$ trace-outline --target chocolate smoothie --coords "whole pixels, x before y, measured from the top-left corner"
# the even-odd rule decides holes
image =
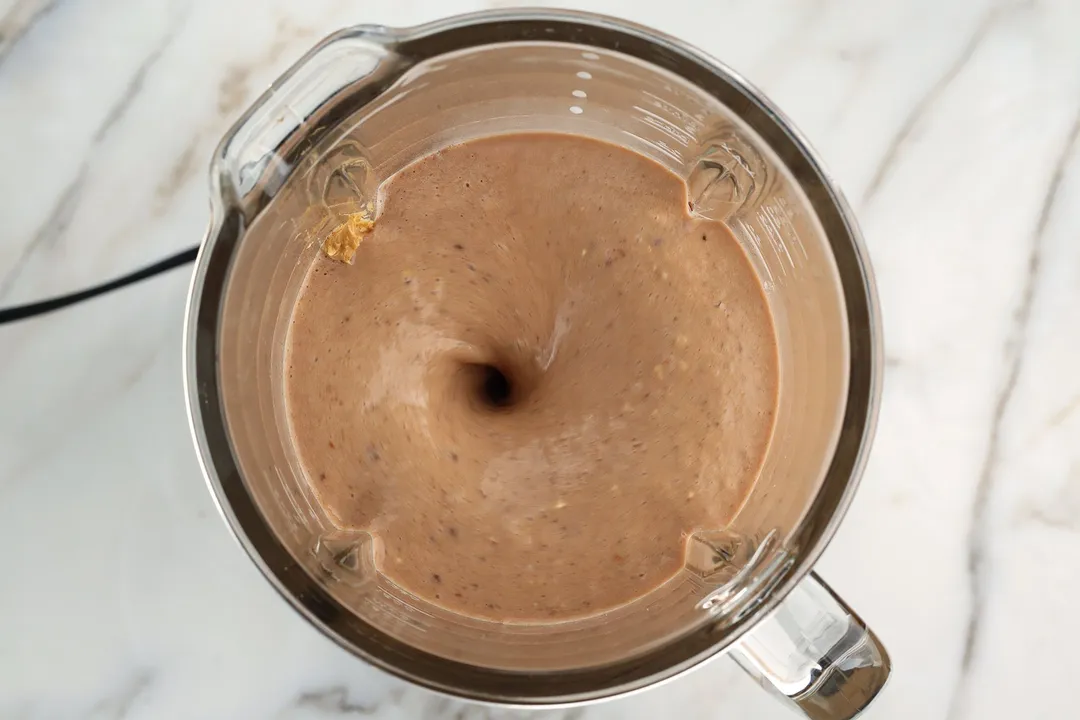
[[[657,162],[618,146],[569,134],[523,133],[477,139],[441,150],[407,166],[384,184],[373,229],[364,236],[351,265],[321,256],[314,262],[294,311],[287,349],[287,406],[295,443],[313,489],[330,516],[343,527],[369,530],[376,539],[376,562],[384,574],[409,592],[458,613],[501,621],[559,621],[602,612],[650,592],[679,572],[690,533],[726,526],[756,480],[773,428],[779,366],[773,325],[759,279],[739,244],[724,225],[691,214],[684,181]]]

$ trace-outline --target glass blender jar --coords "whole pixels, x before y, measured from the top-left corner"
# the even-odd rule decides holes
[[[850,208],[808,145],[780,112],[736,74],[698,50],[647,28],[595,15],[547,10],[484,12],[401,30],[371,26],[347,28],[321,42],[271,86],[224,137],[212,162],[212,223],[198,259],[188,302],[184,359],[189,415],[201,464],[220,510],[243,548],[279,593],[313,625],[351,653],[393,674],[433,690],[488,703],[547,707],[611,697],[653,685],[727,652],[768,688],[813,718],[853,718],[874,698],[889,676],[889,655],[866,625],[811,570],[850,504],[867,456],[879,400],[882,362],[880,323],[871,269]],[[480,136],[530,129],[569,132],[618,143],[657,160],[687,180],[696,214],[725,222],[743,245],[763,282],[778,338],[780,384],[774,435],[757,483],[731,524],[692,536],[680,575],[639,600],[594,617],[553,623],[501,623],[460,616],[409,594],[380,574],[372,559],[370,536],[334,526],[315,499],[292,445],[284,409],[283,356],[291,310],[324,233],[373,200],[380,184],[412,160],[445,146]]]

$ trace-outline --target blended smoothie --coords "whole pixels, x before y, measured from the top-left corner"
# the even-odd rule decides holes
[[[519,133],[476,139],[424,156],[383,184],[377,213],[349,265],[321,255],[314,261],[293,314],[287,347],[286,398],[291,431],[310,484],[331,518],[342,527],[370,531],[376,540],[376,564],[388,578],[416,596],[464,615],[508,622],[542,622],[594,615],[649,593],[680,571],[690,533],[727,526],[756,480],[773,429],[779,364],[773,323],[760,280],[742,248],[725,225],[692,214],[684,180],[662,165],[632,150],[581,136],[552,133]]]

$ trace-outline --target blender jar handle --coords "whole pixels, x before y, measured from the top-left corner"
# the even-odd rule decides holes
[[[888,654],[876,636],[850,607],[845,604],[816,573],[810,573],[784,600],[772,616],[763,621],[733,648],[732,657],[766,689],[814,720],[843,720],[856,717],[864,710],[884,686],[890,674],[891,664]]]

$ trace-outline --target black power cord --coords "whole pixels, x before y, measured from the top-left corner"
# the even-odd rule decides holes
[[[182,251],[148,266],[100,285],[80,291],[42,301],[14,307],[0,309],[0,324],[18,321],[58,310],[141,281],[194,261],[199,249],[199,245]]]

